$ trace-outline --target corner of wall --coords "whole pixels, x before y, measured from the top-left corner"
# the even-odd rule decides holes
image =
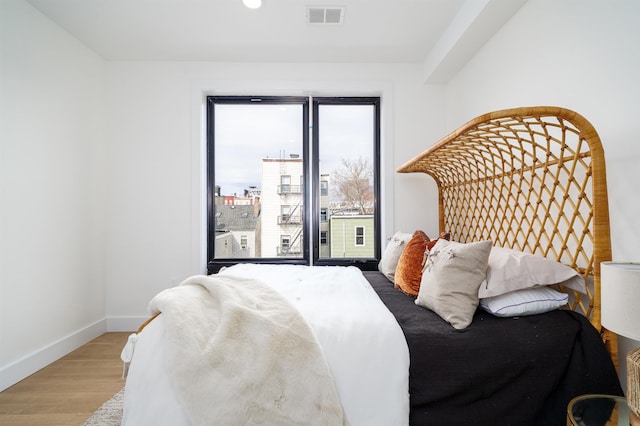
[[[108,317],[106,320],[106,332],[136,332],[141,325],[150,318],[147,316],[140,316],[138,317]]]
[[[56,341],[32,353],[26,355],[20,359],[6,366],[0,368],[0,391],[1,391],[15,384],[53,362],[57,360],[81,346],[99,336],[107,331],[107,323],[106,319],[102,319],[86,327]]]

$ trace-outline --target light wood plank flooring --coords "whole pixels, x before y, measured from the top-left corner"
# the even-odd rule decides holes
[[[106,333],[18,383],[0,393],[0,425],[25,426],[45,425],[50,426],[58,425],[65,426],[81,425],[90,415],[124,386],[120,353],[130,333]]]

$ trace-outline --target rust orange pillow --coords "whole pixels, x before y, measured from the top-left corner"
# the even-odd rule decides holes
[[[438,239],[432,240],[421,230],[416,230],[411,239],[406,245],[401,255],[396,268],[395,275],[394,287],[409,295],[417,296],[420,288],[422,276],[422,272],[426,258],[425,251],[430,251],[439,239],[450,240],[450,233],[446,232],[442,232]]]
[[[406,245],[401,255],[396,268],[395,275],[395,280],[394,287],[409,295],[417,296],[419,291],[422,274],[422,270],[424,265],[425,252],[430,241],[429,237],[422,230],[416,230]]]

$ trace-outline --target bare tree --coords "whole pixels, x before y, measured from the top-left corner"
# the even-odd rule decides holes
[[[373,203],[373,170],[367,158],[359,157],[356,159],[349,159],[343,158],[341,167],[333,172],[332,185],[334,195],[340,201],[342,206],[351,209],[357,209],[360,214],[372,213]]]

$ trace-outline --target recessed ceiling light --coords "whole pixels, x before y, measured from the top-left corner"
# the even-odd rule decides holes
[[[243,0],[243,4],[247,7],[252,9],[256,9],[262,6],[262,0]]]

